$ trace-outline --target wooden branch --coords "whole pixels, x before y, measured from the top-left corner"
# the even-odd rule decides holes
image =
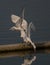
[[[24,51],[29,50],[33,50],[33,48],[31,44],[27,45],[29,44],[24,43],[20,43],[18,44],[14,44],[4,45],[0,45],[0,53],[6,52],[10,52],[13,51],[11,52],[16,51],[22,51],[26,50]],[[50,48],[50,41],[45,41],[47,42],[35,42],[36,47],[36,51],[37,50],[43,49],[41,50],[46,49]]]

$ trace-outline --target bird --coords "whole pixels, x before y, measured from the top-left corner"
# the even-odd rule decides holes
[[[23,8],[22,17],[17,16],[13,14],[12,13],[11,18],[12,22],[16,25],[12,27],[9,29],[14,31],[15,29],[17,31],[18,29],[21,33],[21,36],[19,37],[22,37],[25,43],[26,42],[28,45],[28,42],[31,43],[31,44],[33,47],[35,51],[36,47],[36,46],[32,41],[30,37],[30,33],[31,27],[33,29],[34,28],[35,29],[34,25],[33,25],[31,21],[29,24],[29,26],[26,20],[24,18],[24,10]]]

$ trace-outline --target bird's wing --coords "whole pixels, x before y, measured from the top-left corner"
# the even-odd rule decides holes
[[[21,18],[24,19],[25,8],[24,7],[21,14]]]
[[[18,24],[20,24],[21,25],[24,19],[24,10],[26,9],[23,9],[21,17],[17,16],[13,14],[11,15],[11,19],[13,23]]]
[[[11,18],[12,22],[16,24],[16,27],[18,25],[22,25],[23,23],[23,27],[27,26],[27,21],[24,19],[20,17],[13,14],[12,16],[11,14]]]
[[[34,31],[36,30],[36,27],[35,26],[31,21],[30,24],[29,24],[31,29]]]
[[[13,14],[11,16],[11,20],[13,23],[17,23],[20,18],[20,17]]]
[[[30,39],[30,34],[31,28],[34,32],[35,31],[35,27],[33,23],[31,21],[29,24],[27,34],[28,32],[28,36]]]

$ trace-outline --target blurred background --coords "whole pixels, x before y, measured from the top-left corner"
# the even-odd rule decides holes
[[[4,44],[17,43],[18,42],[19,43],[23,41],[20,37],[20,32],[18,31],[14,31],[8,30],[14,25],[11,20],[11,15],[14,14],[18,16],[21,16],[22,10],[24,7],[25,9],[25,19],[26,19],[28,23],[32,21],[36,28],[36,30],[35,31],[31,31],[31,39],[35,42],[48,41],[50,40],[50,1],[48,0],[0,0],[0,44]]]

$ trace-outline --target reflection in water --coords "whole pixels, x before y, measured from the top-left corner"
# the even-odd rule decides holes
[[[30,54],[29,55],[29,56],[24,57],[24,63],[20,64],[23,65],[31,65],[33,61],[34,62],[36,60],[36,54],[37,54],[40,53],[48,53],[46,54],[50,53],[50,49],[42,49],[44,50],[41,49],[40,51],[40,49],[36,51],[36,53],[35,55],[35,52],[33,52]]]
[[[5,51],[7,52],[0,52],[0,58],[4,58],[8,57],[17,56],[27,58],[25,56],[29,55],[27,56],[31,57],[35,57],[34,56],[36,52],[36,54],[41,53],[39,54],[44,53],[48,53],[46,54],[50,53],[50,49],[42,49],[44,50],[40,49],[42,50],[39,49],[35,52],[33,52],[33,50],[20,51],[15,51],[9,52]]]
[[[42,54],[48,53],[46,54],[50,53],[50,49],[45,49],[41,50],[39,49],[35,52],[33,52],[33,50],[20,51],[16,51],[8,52],[0,52],[0,58],[3,58],[14,57],[18,56],[22,58],[23,59],[23,63],[20,64],[22,65],[31,65],[36,59],[36,55],[38,54],[40,54],[44,53]]]
[[[0,52],[0,58],[12,57],[19,56],[20,57],[24,57],[28,55],[32,56],[30,55],[33,54],[34,54],[32,50],[31,51],[29,50],[27,51],[18,51],[6,52]]]
[[[36,56],[34,56],[31,58],[32,57],[24,59],[24,63],[20,65],[31,65],[32,63],[32,62],[36,60]]]
[[[29,50],[27,51],[20,51],[8,52],[0,52],[0,58],[5,58],[17,56],[22,57],[24,61],[23,62],[21,65],[31,65],[34,60],[35,62],[36,58],[35,53],[31,50],[32,51]]]

